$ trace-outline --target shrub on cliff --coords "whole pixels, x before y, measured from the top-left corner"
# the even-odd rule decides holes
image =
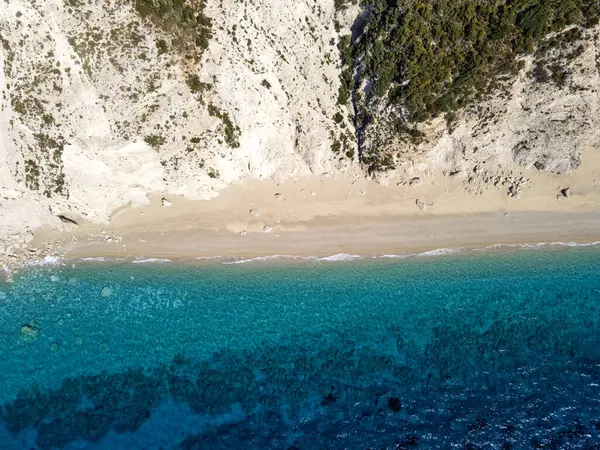
[[[346,105],[352,97],[352,92],[362,91],[364,102],[355,106],[355,115],[365,117],[360,123],[369,124],[373,109],[386,107],[396,115],[398,132],[407,134],[414,124],[455,111],[497,89],[499,76],[508,79],[519,71],[518,56],[532,52],[538,42],[551,32],[561,30],[570,25],[588,27],[598,23],[599,7],[597,0],[491,0],[484,2],[473,0],[365,0],[363,6],[364,27],[351,42],[349,37],[342,39],[339,45],[342,63],[342,70],[339,102]],[[554,71],[557,84],[565,81],[560,72]],[[360,156],[377,160],[377,153]]]

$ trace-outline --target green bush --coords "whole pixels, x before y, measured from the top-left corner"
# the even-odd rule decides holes
[[[225,143],[231,148],[240,148],[239,138],[240,130],[237,126],[233,124],[227,112],[223,112],[217,107],[213,104],[211,102],[208,106],[208,111],[211,116],[219,118],[221,120],[223,131]]]
[[[163,145],[164,145],[166,141],[164,137],[160,135],[152,134],[153,135],[148,135],[144,137],[144,139],[145,143],[154,149],[157,150]]]
[[[173,48],[183,54],[198,60],[204,50],[208,47],[209,41],[212,37],[212,21],[204,13],[206,6],[205,0],[133,0],[136,11],[144,19],[149,20],[171,37]],[[158,42],[159,53],[167,50],[166,41]]]
[[[341,39],[338,46],[342,63],[341,81],[338,102],[345,105],[364,84],[371,88],[365,92],[364,105],[357,103],[357,124],[368,124],[374,107],[391,106],[396,111],[401,111],[398,118],[402,123],[395,126],[397,132],[412,138],[414,124],[457,111],[475,100],[480,100],[500,87],[499,76],[506,80],[515,75],[521,67],[516,57],[532,52],[548,33],[561,30],[572,24],[587,27],[597,24],[600,7],[597,0],[489,0],[484,2],[475,0],[364,0],[366,23],[363,30],[351,41],[349,36]],[[566,72],[558,66],[552,66],[549,74],[545,68],[537,69],[535,76],[542,78],[546,76],[559,85],[565,82]],[[373,154],[361,156],[377,160],[376,149]]]
[[[187,76],[186,83],[192,93],[201,93],[211,88],[211,84],[201,82],[197,74],[192,74]]]

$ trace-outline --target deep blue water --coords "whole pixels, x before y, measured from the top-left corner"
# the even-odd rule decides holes
[[[600,448],[600,247],[485,252],[396,260],[364,259],[348,262],[291,262],[188,266],[171,264],[109,266],[100,264],[31,268],[11,283],[0,285],[0,448],[134,449],[267,448],[287,449],[388,448]]]

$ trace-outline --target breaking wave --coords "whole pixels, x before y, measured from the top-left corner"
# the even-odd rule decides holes
[[[148,258],[138,257],[134,260],[130,262],[133,264],[140,264],[161,263],[168,263],[172,262],[172,261],[168,259],[158,258]]]
[[[43,258],[43,259],[30,261],[28,264],[30,265],[39,266],[52,266],[59,265],[63,263],[64,263],[64,258],[57,256],[47,256]]]

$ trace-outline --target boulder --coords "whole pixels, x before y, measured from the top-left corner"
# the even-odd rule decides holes
[[[78,224],[75,220],[68,217],[64,215],[58,215],[58,218],[64,223],[70,224],[73,225],[78,226]]]
[[[417,199],[415,203],[421,210],[425,210],[429,209],[433,207],[433,203],[426,203],[422,201],[419,199]]]
[[[450,178],[462,178],[466,177],[467,173],[465,171],[461,170],[454,170],[456,171],[444,172],[444,175]]]
[[[260,210],[258,208],[254,208],[250,210],[249,213],[251,215],[254,217],[259,217],[260,215]]]
[[[560,192],[562,196],[566,198],[571,197],[572,193],[571,189],[568,187],[566,188],[562,188]]]
[[[409,182],[409,186],[414,187],[419,186],[423,183],[422,182],[421,178],[417,177],[413,177]]]

